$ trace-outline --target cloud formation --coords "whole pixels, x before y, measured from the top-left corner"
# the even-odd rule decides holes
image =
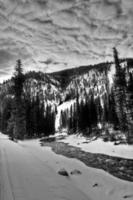
[[[15,60],[19,58],[21,59],[26,69],[37,70],[41,70],[45,72],[50,72],[60,70],[66,68],[94,63],[112,59],[112,49],[115,45],[123,58],[124,57],[133,56],[133,46],[132,42],[133,36],[133,0],[56,0],[0,0],[0,74],[1,78],[11,74],[13,70],[13,66],[15,65]]]

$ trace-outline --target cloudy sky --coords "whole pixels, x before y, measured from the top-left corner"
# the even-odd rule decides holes
[[[133,57],[133,0],[0,0],[0,80],[7,78],[12,74],[17,58],[21,58],[26,71],[27,70],[41,70],[44,72],[50,72],[67,68],[90,64],[91,63],[96,63],[107,60],[112,60],[112,47],[116,46],[119,52],[121,57]]]

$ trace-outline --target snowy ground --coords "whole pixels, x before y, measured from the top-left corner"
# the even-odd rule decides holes
[[[115,146],[113,142],[105,142],[101,139],[100,138],[96,140],[92,141],[90,141],[86,138],[82,136],[78,135],[80,136],[74,135],[69,135],[71,136],[67,136],[64,140],[61,140],[62,142],[67,143],[70,145],[75,146],[80,148],[84,151],[94,153],[106,154],[107,155],[120,157],[125,158],[133,159],[133,145],[122,144],[116,145]]]
[[[45,147],[42,148],[39,143],[39,140],[29,140],[17,143],[10,141],[7,137],[0,133],[0,200],[66,200],[115,200],[113,199],[121,200],[125,198],[132,200],[133,198],[133,183],[121,180],[114,177],[101,170],[91,168],[87,167],[81,162],[75,159],[69,159],[63,156],[57,155],[49,148]],[[71,175],[68,177],[63,177],[57,173],[60,168],[64,168],[68,171],[69,175],[71,171],[75,169],[80,170],[82,174],[76,175]]]

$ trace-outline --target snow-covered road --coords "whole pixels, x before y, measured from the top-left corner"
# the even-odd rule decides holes
[[[35,151],[32,151],[32,148],[28,148],[20,143],[15,143],[11,141],[5,136],[2,134],[0,134],[0,200],[78,200],[76,199],[84,200],[88,200],[88,197],[81,191],[77,188],[75,186],[68,178],[60,176],[47,162],[47,154],[43,154],[44,158],[42,161],[37,155]]]
[[[133,183],[131,182],[121,180],[116,178],[101,170],[92,168],[86,166],[81,162],[75,159],[70,159],[60,155],[56,155],[49,147],[41,147],[38,140],[34,140],[20,141],[17,143],[10,141],[6,135],[0,134],[0,200],[112,200],[116,199],[119,200],[125,199],[133,200]],[[69,177],[65,177],[58,174],[58,172],[61,168],[65,168],[69,174]],[[70,174],[75,169],[80,171],[82,174]]]

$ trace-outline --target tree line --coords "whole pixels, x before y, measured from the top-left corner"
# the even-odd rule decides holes
[[[88,136],[95,133],[98,134],[98,128],[99,124],[105,129],[107,123],[112,124],[114,129],[116,129],[117,128],[119,124],[117,115],[115,107],[113,91],[109,94],[108,100],[107,102],[106,95],[105,95],[104,99],[104,105],[102,105],[100,97],[96,98],[95,99],[93,94],[92,94],[88,97],[87,95],[84,99],[79,99],[79,97],[76,98],[76,102],[75,103],[71,105],[70,109],[62,110],[61,113],[60,122],[61,128],[65,128],[67,129],[69,134],[78,133],[82,133],[87,136],[88,134]]]
[[[61,128],[67,128],[69,134],[74,133],[81,132],[85,135],[89,135],[92,133],[99,134],[99,124],[101,125],[103,130],[107,130],[107,125],[111,125],[115,129],[119,130],[125,134],[128,143],[131,143],[133,136],[133,82],[132,63],[128,62],[126,66],[122,67],[120,59],[119,59],[117,50],[114,47],[113,53],[114,57],[115,71],[113,85],[109,91],[108,80],[105,84],[107,92],[101,97],[100,94],[96,97],[92,91],[89,94],[85,92],[84,98],[81,97],[78,88],[75,87],[75,103],[71,105],[70,109],[67,109],[61,112],[60,124]],[[16,138],[17,139],[30,138],[34,137],[47,136],[55,133],[55,122],[56,112],[57,108],[48,103],[44,103],[44,94],[42,95],[38,92],[33,96],[29,95],[27,91],[24,91],[24,86],[26,79],[28,75],[23,73],[23,68],[20,60],[18,60],[16,64],[15,71],[13,76],[11,80],[11,86],[1,94],[0,99],[1,99],[0,106],[0,130],[4,133],[8,134],[12,139]],[[37,75],[37,79],[43,80],[43,76],[41,73]],[[105,69],[106,71],[106,77],[109,69]],[[36,73],[34,71],[33,75],[36,77]],[[71,95],[69,98],[71,99]]]

